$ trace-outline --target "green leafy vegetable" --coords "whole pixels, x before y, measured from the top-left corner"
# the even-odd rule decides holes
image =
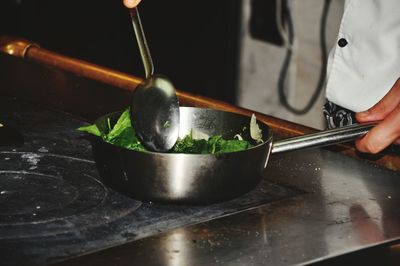
[[[143,146],[138,138],[134,129],[131,125],[131,121],[129,109],[126,109],[121,115],[113,127],[111,126],[111,122],[108,117],[106,120],[100,121],[95,124],[78,128],[78,130],[86,132],[100,137],[105,141],[112,144],[125,148],[137,151],[146,151],[145,147]],[[251,148],[253,146],[247,140],[239,139],[226,140],[220,135],[213,136],[207,139],[197,139],[192,136],[200,134],[197,132],[192,132],[182,139],[178,139],[175,145],[170,152],[175,153],[202,154],[216,154],[239,151]]]
[[[129,149],[139,151],[146,151],[144,147],[139,140],[134,129],[131,125],[130,120],[130,114],[129,109],[126,109],[121,115],[114,126],[112,128],[110,119],[108,118],[104,121],[100,121],[99,124],[95,124],[83,127],[77,129],[100,137],[105,141],[112,144]]]
[[[206,140],[204,139],[193,139],[193,138],[192,134],[189,134],[182,139],[178,139],[175,145],[172,150],[173,153],[179,153],[200,154],[205,154],[209,153],[208,150],[208,145]]]
[[[101,135],[101,133],[99,129],[96,124],[91,125],[85,126],[78,128],[79,131],[83,131],[100,137]]]
[[[129,109],[126,109],[121,115],[117,121],[113,128],[111,128],[111,123],[109,117],[107,120],[108,126],[110,130],[108,134],[107,133],[107,138],[110,142],[111,141],[119,137],[126,129],[130,128],[134,129],[131,126],[130,114]]]
[[[219,135],[211,137],[208,141],[208,145],[210,146],[209,151],[209,153],[213,154],[220,153],[232,152],[239,151],[251,148],[252,146],[248,141],[242,140],[234,140],[236,139],[230,140],[226,140],[222,138],[223,137]]]

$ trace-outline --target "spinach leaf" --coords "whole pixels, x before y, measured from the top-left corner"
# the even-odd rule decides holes
[[[109,128],[110,126],[110,130],[109,132],[106,136],[107,140],[112,141],[120,136],[125,129],[130,128],[134,129],[131,127],[130,112],[128,107],[121,115],[112,129],[111,126],[109,122],[108,123]]]
[[[204,139],[193,139],[192,134],[189,134],[182,139],[178,139],[172,150],[173,153],[179,153],[200,154],[205,154],[209,153],[208,150],[208,145],[206,140]]]
[[[143,145],[138,138],[134,129],[131,126],[118,130],[118,135],[111,135],[113,136],[107,135],[106,141],[112,144],[125,148],[137,151],[146,151],[145,147]]]
[[[101,137],[101,133],[99,129],[96,124],[92,124],[94,125],[91,125],[80,127],[77,129],[80,131],[86,132],[94,135],[97,136]]]
[[[133,150],[138,151],[146,151],[146,150],[138,138],[134,129],[131,125],[130,114],[129,108],[127,108],[121,115],[114,126],[112,126],[109,118],[99,121],[95,124],[83,127],[78,128],[78,130],[89,133],[102,138],[105,141],[114,145]]]
[[[222,138],[223,137],[219,135],[211,137],[208,141],[209,149],[209,153],[214,154],[233,152],[239,151],[251,148],[252,146],[248,141],[242,140],[226,140]]]

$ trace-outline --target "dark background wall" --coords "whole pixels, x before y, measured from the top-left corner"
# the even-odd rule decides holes
[[[237,89],[241,0],[219,0],[206,7],[203,2],[179,0],[160,1],[152,0],[144,0],[140,6],[142,21],[152,54],[156,72],[168,76],[178,88],[199,94],[231,102],[235,101]],[[122,4],[122,0],[71,0],[67,1],[55,0],[2,0],[0,4],[0,34],[15,35],[37,42],[44,48],[139,76],[145,76],[129,16]]]

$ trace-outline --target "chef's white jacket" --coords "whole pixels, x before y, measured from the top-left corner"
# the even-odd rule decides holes
[[[381,99],[391,88],[400,75],[400,0],[346,0],[342,19],[335,47],[331,50],[328,61],[326,93],[327,99],[341,106],[356,112],[363,111],[370,108]]]

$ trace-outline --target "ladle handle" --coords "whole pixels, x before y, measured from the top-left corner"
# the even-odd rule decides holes
[[[354,140],[366,134],[376,123],[370,124],[357,124],[349,126],[323,131],[316,133],[305,135],[287,139],[279,140],[275,141],[272,145],[271,153],[279,153],[283,152],[315,147],[321,147],[333,144],[336,144]]]
[[[147,79],[149,77],[154,74],[154,67],[152,59],[148,45],[146,39],[141,22],[139,12],[137,6],[136,8],[128,9],[130,10],[130,14],[133,26],[140,52],[145,71],[145,75]]]

